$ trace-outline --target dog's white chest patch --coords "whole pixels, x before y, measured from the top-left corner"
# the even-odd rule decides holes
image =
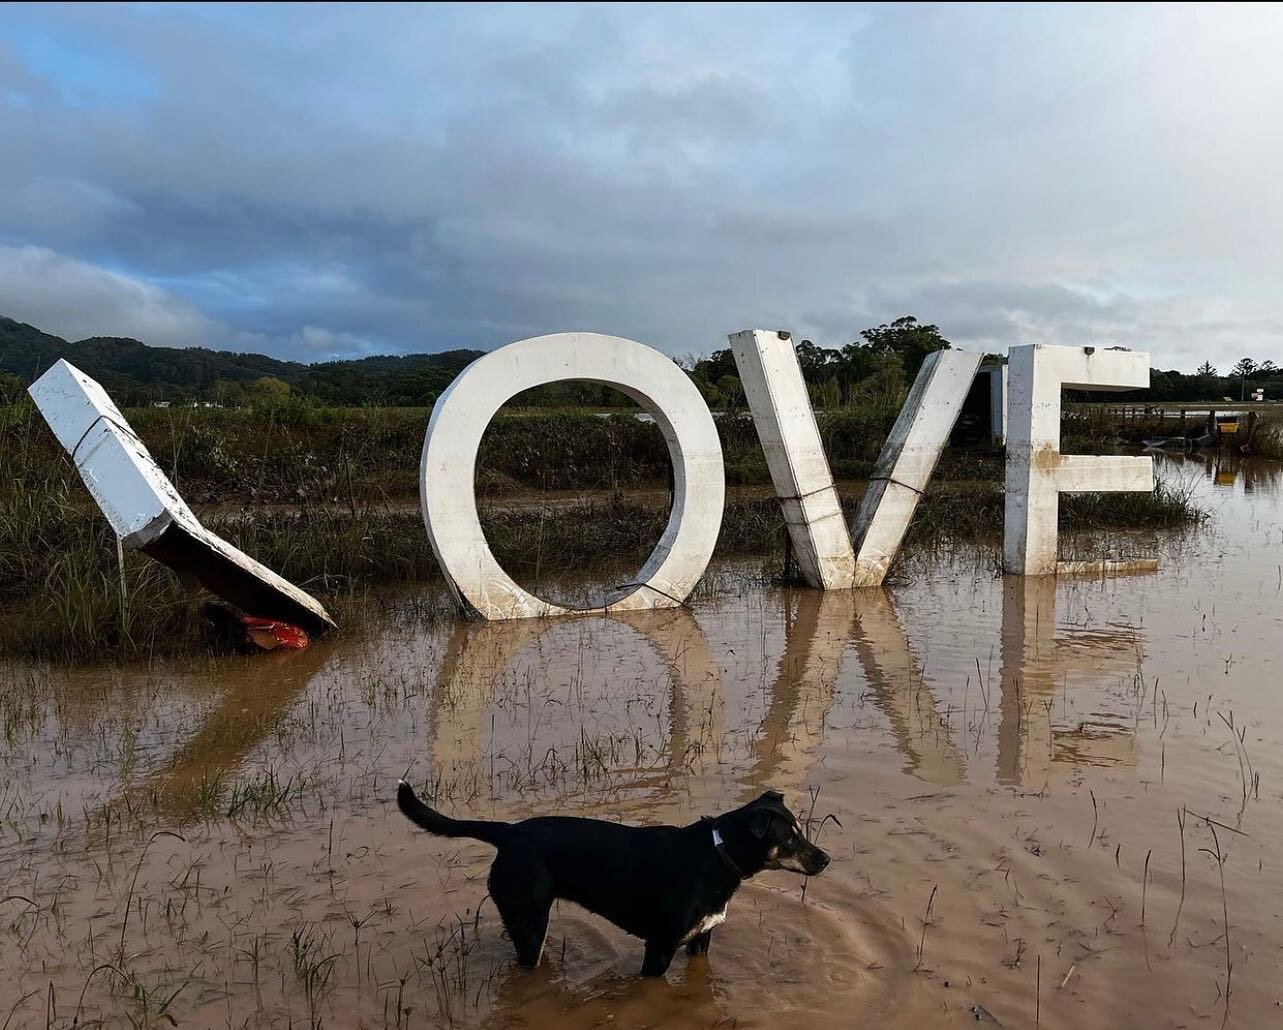
[[[720,912],[714,913],[705,917],[696,924],[680,942],[684,943],[722,924],[726,918],[726,911],[724,907]]]

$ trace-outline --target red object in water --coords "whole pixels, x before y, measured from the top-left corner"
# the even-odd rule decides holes
[[[238,619],[245,628],[246,641],[263,650],[270,651],[278,649],[301,650],[306,649],[310,643],[307,633],[301,628],[291,624],[275,620],[251,616],[241,615]]]

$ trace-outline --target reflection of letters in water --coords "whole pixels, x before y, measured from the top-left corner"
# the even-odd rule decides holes
[[[952,742],[950,728],[939,712],[935,697],[923,677],[898,618],[891,597],[884,589],[875,590],[786,593],[786,640],[766,710],[753,745],[752,765],[747,777],[745,798],[764,787],[782,790],[802,787],[822,740],[838,685],[843,657],[851,643],[876,707],[886,716],[893,737],[910,773],[931,783],[952,784],[961,781],[966,763]]]
[[[886,589],[847,591],[782,591],[784,640],[742,775],[746,795],[801,788],[822,746],[846,660],[853,656],[871,700],[884,716],[906,772],[930,784],[949,785],[963,781],[968,766]],[[999,782],[1040,788],[1058,765],[1135,763],[1133,727],[1097,719],[1057,728],[1055,703],[1074,671],[1087,669],[1092,677],[1125,677],[1139,666],[1142,642],[1139,630],[1057,628],[1055,578],[1006,576],[1003,582],[997,775]],[[600,622],[514,620],[499,622],[459,622],[452,627],[430,702],[429,727],[432,783],[459,802],[493,795],[491,778],[544,757],[521,752],[530,744],[520,718],[486,745],[497,705],[521,704],[526,681],[546,686],[549,671],[564,655],[582,674],[583,633],[603,633]],[[727,656],[718,652],[688,608],[612,616],[607,632],[621,635],[604,667],[587,671],[606,684],[622,652],[647,652],[657,661],[668,688],[662,739],[642,763],[626,750],[613,773],[613,787],[661,788],[684,774],[701,774],[737,756],[726,748],[726,735],[748,712],[727,713],[722,668]],[[196,732],[140,787],[176,809],[188,804],[195,786],[234,774],[249,753],[273,731],[325,665],[326,648],[271,658],[257,667],[253,692],[213,684],[221,695]]]
[[[746,791],[799,788],[804,782],[821,746],[842,671],[842,661],[852,647],[876,706],[884,713],[910,773],[933,784],[960,782],[966,766],[912,651],[887,591],[783,592],[785,637],[762,717],[751,742],[744,782]],[[505,707],[505,684],[513,689],[509,699],[520,705],[525,681],[548,685],[548,670],[564,655],[579,663],[585,624],[520,620],[484,623],[459,623],[452,630],[431,703],[430,729],[431,779],[444,794],[463,799],[490,796],[492,775],[502,777],[547,758],[531,752],[519,717],[506,727],[495,723],[496,706]],[[617,769],[630,789],[666,785],[674,775],[703,772],[730,758],[723,747],[728,724],[720,661],[699,623],[686,608],[613,617],[611,623],[657,657],[668,678],[668,717],[659,762],[621,761]],[[505,738],[485,741],[490,731]]]
[[[742,796],[747,801],[766,788],[781,790],[800,787],[804,782],[812,754],[822,741],[826,722],[836,694],[842,655],[852,635],[855,612],[855,595],[852,591],[785,592],[786,624],[785,644],[758,734],[752,746],[752,764]]]
[[[1084,722],[1073,728],[1054,728],[1054,703],[1074,671],[1088,670],[1093,677],[1124,676],[1136,670],[1141,662],[1142,636],[1135,629],[1057,631],[1056,617],[1056,579],[1047,577],[1006,576],[1003,580],[1001,651],[1001,709],[998,739],[997,778],[1002,783],[1042,788],[1056,764],[1135,764],[1136,748],[1133,727],[1122,723]]]
[[[246,690],[241,673],[224,683],[225,676],[214,677],[213,687],[220,692],[219,701],[206,712],[196,733],[181,745],[158,770],[147,777],[138,789],[141,794],[158,797],[169,810],[184,815],[200,783],[215,784],[229,774],[234,774],[246,757],[281,724],[325,664],[330,651],[320,646],[300,652],[279,652],[254,663],[252,689]]]
[[[905,761],[905,771],[929,783],[947,785],[961,782],[965,774],[965,759],[953,742],[950,724],[939,710],[938,703],[911,648],[889,594],[884,589],[854,592],[857,626],[855,637],[856,652],[876,705],[887,717],[890,730]]]
[[[453,628],[432,698],[430,735],[433,779],[450,793],[466,797],[490,794],[490,772],[505,745],[492,739],[488,757],[483,738],[491,725],[490,712],[498,686],[539,646],[547,635],[565,627],[575,631],[575,624],[521,620],[485,623],[460,623]],[[682,608],[612,617],[612,623],[637,635],[666,671],[669,682],[668,737],[662,765],[630,770],[640,786],[651,776],[704,769],[716,763],[724,734],[725,708],[720,669],[712,656],[707,639],[689,610]],[[514,760],[539,762],[541,756],[516,754],[526,743],[515,739],[508,744],[514,750],[499,762],[499,770],[507,769]]]

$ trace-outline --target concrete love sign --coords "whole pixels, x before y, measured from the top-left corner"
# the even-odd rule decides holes
[[[659,543],[634,582],[618,588],[597,610],[619,611],[680,606],[704,573],[720,529],[725,490],[722,452],[712,415],[691,380],[668,357],[634,340],[588,333],[568,333],[522,340],[485,355],[464,370],[437,401],[425,437],[420,478],[422,510],[432,547],[455,596],[465,609],[487,620],[562,615],[570,610],[533,596],[516,583],[493,557],[480,523],[474,490],[476,456],[484,429],[504,402],[523,390],[558,381],[585,381],[609,385],[628,395],[652,416],[665,438],[674,470],[674,505]],[[980,366],[981,355],[949,349],[928,355],[889,436],[848,530],[789,333],[757,330],[734,333],[729,340],[801,570],[809,585],[826,591],[882,584]],[[998,397],[1006,394],[1007,451],[1004,563],[1008,572],[1031,575],[1104,570],[1117,562],[1057,562],[1058,497],[1061,492],[1153,490],[1152,460],[1144,457],[1095,457],[1059,454],[1061,389],[1130,390],[1148,385],[1149,356],[1138,351],[1036,346],[1012,348],[1005,377],[996,377]]]
[[[653,417],[666,442],[673,467],[673,505],[660,541],[636,577],[589,611],[622,611],[681,606],[704,574],[720,530],[725,493],[722,450],[713,416],[690,378],[664,354],[633,340],[589,333],[564,333],[515,342],[485,355],[467,367],[437,400],[427,429],[420,469],[421,506],[431,544],[454,596],[468,613],[491,620],[561,615],[572,611],[529,594],[504,571],[489,548],[480,522],[474,489],[476,459],[483,432],[502,404],[525,389],[560,381],[587,381],[610,386],[626,394]],[[809,585],[826,591],[881,585],[980,367],[981,355],[949,349],[928,355],[888,438],[849,529],[846,524],[791,339],[786,332],[754,330],[732,334],[730,343],[801,570]],[[333,624],[320,603],[202,526],[98,383],[60,359],[29,390],[124,546],[142,550],[252,614],[282,618],[320,632]],[[1058,500],[1061,492],[1153,490],[1152,460],[1141,457],[1094,457],[1059,454],[1061,389],[1132,389],[1148,386],[1148,354],[1115,349],[1024,346],[1011,349],[1007,367],[991,377],[992,407],[1006,427],[1005,567],[1024,576],[1100,570],[1119,563],[1056,561]]]

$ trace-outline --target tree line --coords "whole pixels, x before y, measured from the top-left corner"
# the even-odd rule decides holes
[[[122,407],[196,404],[226,407],[278,407],[284,404],[431,406],[464,367],[484,352],[465,350],[309,364],[200,348],[151,347],[132,339],[97,337],[74,343],[0,316],[0,403],[11,403],[23,395],[28,384],[58,358],[65,357],[99,380]],[[828,408],[885,403],[896,407],[928,354],[952,346],[937,327],[908,315],[860,332],[856,340],[839,348],[824,348],[804,338],[794,345],[814,406]],[[1149,390],[1111,395],[1111,399],[1161,402],[1243,400],[1262,388],[1267,399],[1283,399],[1283,367],[1244,356],[1222,374],[1209,360],[1193,373],[1152,369]],[[744,391],[731,350],[724,349],[679,362],[714,410],[733,410],[745,407]],[[631,408],[632,402],[617,391],[592,383],[557,383],[530,391],[516,399],[520,405],[549,408]]]

